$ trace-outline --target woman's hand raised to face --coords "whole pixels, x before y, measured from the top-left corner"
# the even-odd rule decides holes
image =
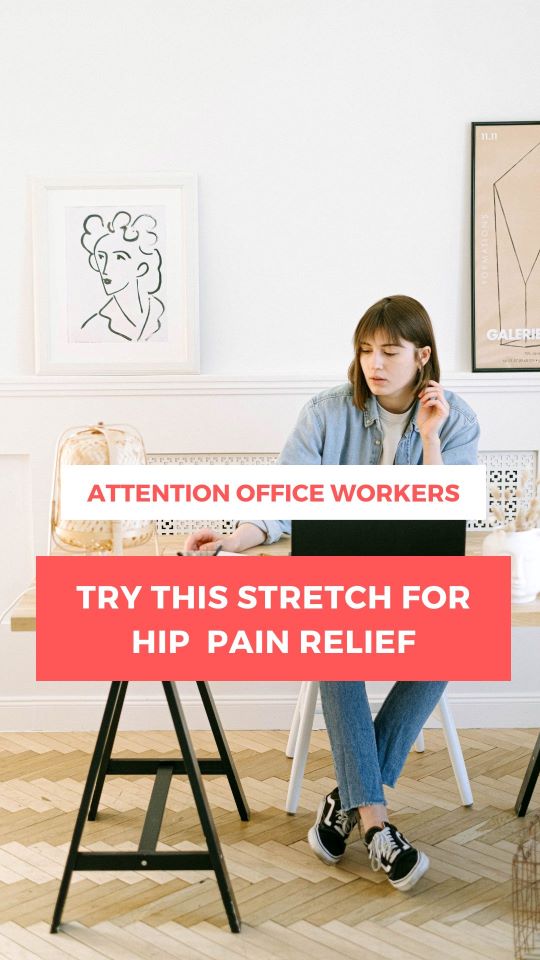
[[[444,394],[443,388],[435,380],[430,380],[427,385],[419,394],[419,407],[417,417],[417,425],[423,441],[429,441],[438,438],[439,429],[447,418],[449,414],[449,406]]]

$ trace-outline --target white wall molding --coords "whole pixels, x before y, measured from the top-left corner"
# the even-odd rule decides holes
[[[122,377],[118,376],[102,377],[26,377],[0,380],[0,397],[21,397],[104,396],[155,396],[159,397],[180,396],[184,397],[197,396],[294,395],[311,394],[341,382],[339,375],[334,378],[277,377],[269,378],[194,376],[187,375],[182,377]]]
[[[36,697],[0,697],[0,731],[43,731],[98,730],[106,697]],[[458,728],[538,728],[540,692],[537,694],[457,694],[448,698]],[[268,695],[216,695],[215,700],[225,729],[272,729],[289,730],[296,699],[294,695],[273,693]],[[128,696],[123,712],[122,729],[136,730],[171,729],[171,721],[163,696]],[[197,695],[183,695],[181,699],[191,729],[207,729],[208,725],[200,699]],[[320,705],[315,716],[315,729],[325,728]],[[374,714],[382,704],[383,697],[370,697],[370,705]],[[438,722],[431,717],[426,727],[439,727]]]
[[[77,396],[139,396],[223,396],[310,395],[344,381],[346,375],[337,373],[334,377],[323,376],[317,377],[242,377],[202,375],[133,377],[113,376],[80,377],[76,376],[26,376],[15,378],[0,378],[0,398],[26,398]],[[540,392],[540,373],[483,373],[460,372],[443,377],[446,388],[457,392],[506,394]]]
[[[477,394],[493,394],[497,395],[531,393],[540,393],[540,373],[477,373],[463,372],[441,377],[444,386],[458,393]]]

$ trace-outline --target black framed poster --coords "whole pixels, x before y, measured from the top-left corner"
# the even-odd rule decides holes
[[[472,283],[473,371],[540,371],[540,122],[516,122],[472,123]]]

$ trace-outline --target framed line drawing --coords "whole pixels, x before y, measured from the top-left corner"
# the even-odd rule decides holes
[[[472,296],[473,370],[477,372],[540,371],[540,121],[472,123]]]
[[[199,373],[197,190],[194,174],[148,174],[139,176],[36,180],[33,184],[33,221],[36,349],[36,372],[43,374],[124,374]]]

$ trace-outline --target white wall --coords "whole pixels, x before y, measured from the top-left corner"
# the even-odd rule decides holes
[[[409,292],[425,302],[436,323],[446,371],[469,369],[469,121],[536,118],[538,111],[538,41],[540,9],[536,0],[234,0],[2,0],[0,17],[3,38],[0,77],[3,131],[1,205],[4,226],[0,239],[4,321],[0,327],[0,373],[9,376],[32,372],[32,270],[28,175],[72,176],[86,172],[194,171],[199,175],[202,371],[214,374],[337,374],[346,366],[353,325],[363,307],[388,292]]]
[[[140,0],[4,0],[0,9],[3,148],[0,196],[4,227],[0,235],[3,320],[0,329],[0,493],[16,482],[19,500],[0,499],[0,601],[30,577],[33,546],[43,551],[54,440],[67,425],[100,419],[138,424],[151,452],[228,451],[272,452],[278,449],[303,399],[327,383],[344,379],[354,324],[367,305],[385,293],[406,292],[424,301],[436,325],[445,382],[462,393],[480,413],[483,449],[538,449],[540,374],[470,375],[470,280],[469,269],[470,121],[537,118],[540,7],[535,0],[438,0],[162,0],[152,3]],[[201,379],[107,380],[36,378],[33,374],[33,334],[30,177],[154,171],[192,171],[199,177]],[[34,686],[31,638],[9,637],[3,630],[0,640],[12,666],[0,682],[0,726],[94,724],[98,716],[94,685]],[[462,717],[491,722],[537,722],[539,664],[530,638],[516,638],[513,683],[456,688],[469,705]],[[282,723],[293,688],[264,685],[264,723]],[[227,721],[240,716],[242,690],[222,687]],[[143,724],[157,715],[150,713],[138,712]],[[240,387],[237,377],[254,378]]]

